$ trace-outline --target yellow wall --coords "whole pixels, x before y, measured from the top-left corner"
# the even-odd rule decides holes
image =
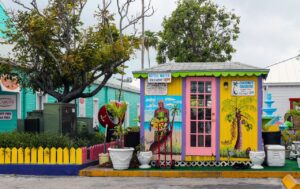
[[[182,78],[172,78],[172,79],[171,83],[168,83],[168,95],[181,96],[182,94]]]
[[[246,98],[252,98],[252,101],[246,105],[253,105],[255,108],[255,110],[245,110],[245,112],[249,114],[253,119],[251,122],[252,126],[251,130],[247,131],[245,126],[242,124],[242,150],[245,151],[249,146],[253,150],[257,150],[258,144],[258,112],[257,114],[258,109],[257,105],[258,95],[258,77],[222,77],[220,81],[220,150],[228,148],[233,148],[235,144],[237,137],[237,130],[234,131],[236,137],[232,141],[230,145],[228,141],[226,145],[222,142],[226,140],[231,142],[232,136],[231,129],[232,125],[226,120],[226,116],[228,112],[224,111],[223,107],[224,107],[223,103],[225,99],[231,99],[239,101]],[[240,96],[236,97],[232,96],[231,92],[232,86],[232,81],[255,81],[255,96],[245,96],[247,97]],[[228,87],[226,90],[224,87],[224,82],[228,82]]]
[[[178,77],[180,78],[173,78],[172,76],[171,83],[167,83],[167,95],[172,96],[172,95],[177,96],[182,96],[182,78]],[[146,81],[147,79],[144,80],[144,81],[146,85]],[[144,92],[145,94],[145,91]]]

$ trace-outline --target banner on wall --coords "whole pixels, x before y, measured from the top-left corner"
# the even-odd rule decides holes
[[[20,92],[20,88],[18,82],[17,77],[15,77],[9,78],[8,75],[2,75],[0,79],[0,83],[1,89],[2,91],[13,92]]]
[[[16,95],[0,95],[0,110],[16,110]]]
[[[255,94],[255,85],[254,81],[232,81],[232,95],[235,96],[254,96]]]
[[[0,120],[12,120],[12,112],[0,112]]]
[[[171,83],[171,73],[149,73],[148,76],[148,83]]]
[[[148,95],[167,95],[167,84],[165,83],[148,83],[146,80],[145,85],[145,94]]]
[[[86,102],[84,98],[79,98],[79,117],[85,117],[86,115]]]

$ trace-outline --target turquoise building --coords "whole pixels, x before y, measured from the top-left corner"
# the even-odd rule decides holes
[[[38,92],[33,92],[30,88],[18,89],[20,88],[14,89],[5,86],[5,82],[2,75],[2,81],[0,76],[0,132],[13,131],[17,129],[17,119],[25,119],[27,116],[27,112],[30,112],[34,110],[43,110],[43,103],[52,103],[56,101],[56,99],[49,95]],[[119,90],[121,82],[112,78],[107,83],[93,98],[77,99],[70,103],[76,103],[77,109],[77,117],[87,117],[93,119],[93,126],[97,127],[99,123],[97,119],[98,111],[103,105],[111,101],[116,101],[121,90]],[[128,110],[125,119],[125,126],[136,126],[139,112],[140,93],[139,88],[134,87],[128,83],[124,83],[121,94],[121,100],[126,102],[128,105]],[[5,38],[1,30],[5,30],[5,21],[9,18],[0,3],[0,39],[0,40]],[[93,90],[97,85],[97,81],[88,88],[85,90]],[[13,80],[8,82],[13,83]]]
[[[42,92],[34,92],[30,89],[26,88],[20,90],[20,92],[10,92],[4,91],[2,87],[0,90],[0,132],[14,131],[17,127],[17,119],[24,119],[27,117],[27,113],[36,110],[43,110],[44,106],[43,103],[52,103],[57,102],[55,98],[47,94],[43,94]],[[79,98],[70,103],[76,103],[77,111],[77,117],[93,118],[93,127],[98,127],[99,125],[97,117],[99,108],[100,108],[105,104],[112,101],[117,101],[120,91],[120,81],[114,79],[110,79],[102,89],[94,96],[90,98]],[[124,123],[126,127],[131,126],[136,126],[139,124],[137,122],[139,114],[140,100],[140,92],[138,88],[134,87],[127,83],[123,83],[123,88],[121,94],[121,101],[127,102],[128,108],[126,115]],[[95,83],[86,90],[91,90],[96,87],[97,83]]]

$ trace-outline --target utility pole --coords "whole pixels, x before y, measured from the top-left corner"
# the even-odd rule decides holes
[[[140,0],[142,1],[142,42],[141,57],[141,68],[143,71],[144,67],[144,51],[145,53],[144,39],[145,35],[144,37],[144,18],[145,20],[144,15],[144,7],[145,9],[144,4],[144,0]]]

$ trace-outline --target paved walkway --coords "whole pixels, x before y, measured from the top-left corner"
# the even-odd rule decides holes
[[[194,189],[198,188],[205,189],[255,189],[281,189],[281,180],[272,178],[273,179],[215,179],[209,178],[205,179],[193,178],[195,179],[187,178],[155,178],[121,177],[123,178],[117,177],[80,177],[47,177],[25,176],[0,175],[0,188],[3,189],[100,189],[128,189],[126,188],[135,189],[166,189],[170,188],[175,189]]]

